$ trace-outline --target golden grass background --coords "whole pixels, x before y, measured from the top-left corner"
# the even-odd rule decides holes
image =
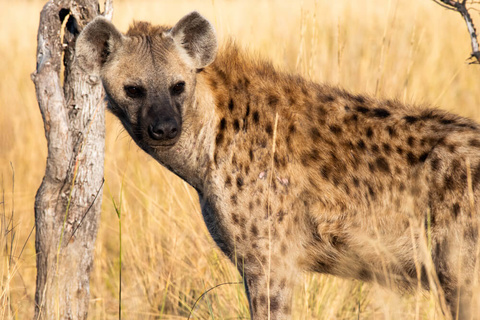
[[[309,0],[301,1],[233,0],[177,1],[114,0],[114,23],[124,32],[133,19],[171,25],[189,11],[198,10],[213,22],[221,39],[231,36],[248,49],[273,60],[277,66],[291,72],[298,72],[313,80],[337,84],[349,90],[384,97],[397,98],[404,102],[434,105],[480,121],[479,66],[465,63],[471,51],[469,38],[460,15],[444,10],[430,0]],[[110,114],[107,118],[106,160],[102,220],[96,244],[95,261],[91,282],[90,319],[118,319],[119,258],[118,221],[112,202],[122,200],[122,318],[127,319],[185,319],[197,298],[205,291],[218,284],[239,281],[240,277],[232,265],[216,248],[203,223],[195,194],[186,184],[168,172],[138,149]],[[34,196],[43,176],[46,156],[46,140],[30,74],[35,68],[36,35],[40,10],[45,2],[36,0],[0,0],[0,212],[1,218],[0,319],[32,319],[34,306],[35,274],[34,233],[28,238],[34,224]],[[300,274],[294,304],[294,319],[442,319],[434,298],[427,294],[401,296],[374,285],[320,275]],[[192,316],[196,319],[248,319],[247,304],[242,285],[223,285],[209,292],[197,305]],[[478,10],[471,13],[480,28]]]

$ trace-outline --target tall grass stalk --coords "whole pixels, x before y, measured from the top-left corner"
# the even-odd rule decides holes
[[[118,220],[118,246],[119,250],[118,257],[119,264],[118,265],[118,275],[119,273],[118,279],[119,283],[118,288],[118,319],[121,320],[122,316],[122,222],[121,224],[122,218],[122,202],[124,186],[124,177],[123,175],[120,191],[118,205],[113,196],[111,196],[111,200]],[[110,191],[107,184],[108,193],[111,195]]]

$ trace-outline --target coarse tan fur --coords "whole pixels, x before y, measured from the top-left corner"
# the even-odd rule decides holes
[[[135,23],[124,36],[106,19],[97,18],[84,29],[77,42],[77,60],[85,71],[100,78],[106,90],[109,108],[121,121],[135,142],[156,160],[193,186],[198,192],[206,226],[219,247],[237,266],[244,279],[253,319],[290,319],[292,289],[303,271],[312,271],[378,283],[405,291],[418,287],[439,291],[445,312],[461,319],[477,318],[478,301],[472,301],[472,289],[478,280],[478,225],[480,193],[480,126],[472,121],[440,110],[403,104],[395,100],[379,100],[365,95],[353,94],[332,86],[310,82],[301,77],[276,70],[270,63],[253,58],[230,41],[219,47],[213,27],[199,13],[193,12],[180,20],[174,27],[154,26],[144,22]]]

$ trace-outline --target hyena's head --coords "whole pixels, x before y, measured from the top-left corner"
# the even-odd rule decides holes
[[[196,11],[184,16],[174,27],[153,26],[144,22],[134,24],[126,34],[122,34],[106,19],[99,17],[87,25],[78,38],[76,46],[76,57],[81,68],[88,73],[101,78],[107,95],[109,109],[118,117],[137,144],[148,152],[154,149],[171,147],[177,142],[182,134],[182,126],[185,118],[195,101],[196,73],[214,61],[217,49],[217,39],[212,25]]]

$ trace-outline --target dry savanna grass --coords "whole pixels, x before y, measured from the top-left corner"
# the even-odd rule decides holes
[[[314,80],[337,84],[349,90],[384,97],[395,97],[404,102],[434,105],[480,121],[479,67],[465,63],[471,49],[464,23],[459,15],[445,10],[430,0],[300,1],[234,0],[176,1],[115,0],[114,23],[123,31],[133,19],[171,25],[189,11],[198,10],[213,22],[221,39],[231,36],[248,49],[272,60],[279,67]],[[91,279],[90,319],[118,319],[119,263],[119,223],[113,203],[120,205],[122,228],[122,317],[126,319],[186,319],[198,296],[217,285],[241,280],[233,265],[217,250],[204,225],[194,191],[139,150],[110,114],[107,118],[107,137],[102,221],[96,244],[95,263]],[[46,141],[30,75],[35,67],[36,32],[43,1],[25,0],[0,0],[0,210],[1,217],[0,319],[30,319],[34,309],[35,269],[34,233],[30,235],[34,222],[34,196],[43,176],[46,156]],[[443,319],[435,296],[428,293],[399,295],[376,285],[315,274],[299,274],[300,283],[295,292],[294,319]],[[209,291],[197,304],[191,315],[195,319],[248,319],[248,306],[242,285],[226,284]],[[480,20],[478,11],[472,11],[473,19]]]

